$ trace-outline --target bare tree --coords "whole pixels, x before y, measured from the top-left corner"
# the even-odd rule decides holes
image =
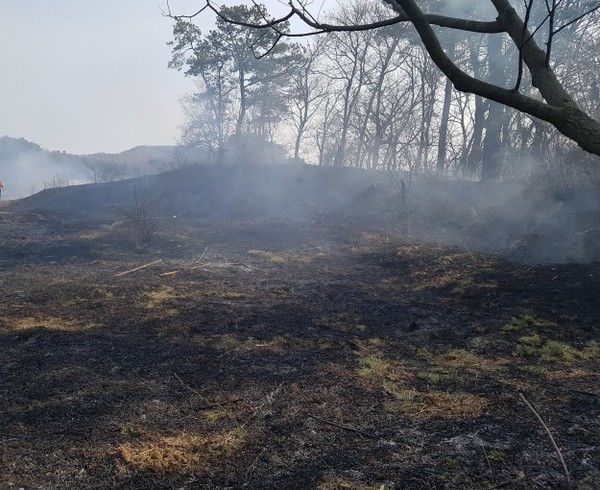
[[[292,89],[290,95],[291,121],[296,130],[296,134],[294,144],[294,160],[299,162],[302,143],[309,123],[319,109],[317,102],[321,100],[326,96],[327,90],[326,86],[321,81],[316,70],[319,57],[321,53],[321,45],[317,43],[304,49],[304,61],[301,67],[297,71],[294,77]]]
[[[510,0],[490,0],[485,4],[494,8],[494,16],[471,18],[466,15],[446,15],[430,11],[431,2],[423,0],[383,0],[391,9],[387,18],[373,22],[362,23],[358,21],[351,25],[325,23],[318,20],[303,2],[290,0],[289,11],[283,18],[257,23],[246,22],[233,19],[224,19],[229,22],[253,27],[271,29],[283,35],[277,28],[295,16],[311,28],[307,33],[293,33],[288,35],[311,35],[327,32],[341,32],[364,31],[409,21],[415,28],[428,54],[441,71],[449,78],[457,90],[474,94],[548,122],[586,151],[600,156],[600,122],[580,108],[572,91],[560,81],[552,63],[553,47],[561,34],[587,17],[597,14],[600,3],[580,1],[563,5],[559,0],[545,1],[547,13],[535,25],[531,16],[535,0],[526,0],[515,7]],[[501,83],[479,78],[454,62],[444,49],[434,26],[460,31],[478,33],[491,36],[502,34],[518,54],[518,61],[513,71],[514,85],[509,86],[509,79]],[[533,94],[522,91],[524,71],[528,73],[531,84],[536,90]],[[207,0],[198,14],[207,9],[220,13],[211,0]]]

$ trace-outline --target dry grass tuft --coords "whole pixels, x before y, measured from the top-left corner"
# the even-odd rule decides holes
[[[388,384],[385,390],[396,399],[395,403],[390,404],[386,407],[388,411],[420,419],[471,419],[479,417],[488,406],[487,400],[482,397],[465,393],[431,392],[421,392],[414,390],[403,389]]]
[[[144,292],[142,296],[142,303],[145,309],[150,309],[161,308],[165,303],[173,299],[177,296],[175,291],[172,287],[166,286],[160,286],[159,288],[149,291]]]
[[[422,245],[413,245],[409,246],[404,246],[397,249],[396,255],[399,257],[408,258],[412,258],[417,256],[423,254],[429,250],[429,248]]]
[[[386,244],[391,242],[390,236],[382,234],[377,233],[373,233],[363,232],[361,235],[362,239],[370,243],[377,244]]]
[[[463,293],[476,285],[472,278],[458,271],[449,270],[438,274],[431,274],[429,271],[417,272],[411,276],[419,281],[412,289],[417,292],[433,289],[445,289],[449,288],[453,293]],[[485,285],[477,285],[481,287]]]
[[[489,262],[477,255],[469,252],[442,255],[433,262],[421,267],[413,269],[410,275],[414,283],[412,289],[418,292],[428,290],[445,290],[453,294],[462,295],[468,293],[482,293],[497,288],[498,284],[494,281],[481,281],[480,272],[488,266]],[[410,250],[416,247],[405,247],[398,251],[398,257],[401,250]]]
[[[142,443],[124,443],[118,447],[118,452],[127,464],[140,469],[152,471],[160,474],[173,473],[195,474],[206,472],[210,465],[224,458],[228,458],[234,455],[239,448],[243,445],[248,435],[243,429],[238,428],[230,431],[214,434],[207,437],[183,433],[176,436],[162,437],[156,440]]]
[[[386,378],[390,374],[393,369],[391,363],[384,359],[375,355],[370,355],[365,357],[361,357],[359,360],[359,367],[358,372],[360,376],[372,378]]]
[[[97,327],[97,324],[89,323],[82,323],[67,319],[50,316],[26,316],[28,317],[12,318],[5,318],[8,330],[12,330],[16,331],[23,330],[27,330],[37,328],[42,328],[55,331],[73,332],[89,330]]]
[[[379,389],[387,383],[407,383],[413,381],[415,377],[413,373],[409,372],[405,367],[384,359],[381,355],[375,352],[366,349],[359,353],[358,366],[357,373],[362,379],[366,387]]]
[[[257,339],[253,337],[250,337],[244,340],[241,340],[229,334],[218,337],[215,347],[221,350],[229,352],[233,351],[238,352],[263,351],[280,351],[284,348],[289,346],[289,339],[283,336],[275,336],[269,341]]]
[[[316,259],[324,257],[325,253],[308,254],[310,253],[277,253],[268,251],[252,249],[247,253],[267,260],[275,264],[295,263],[300,264],[310,264]]]
[[[336,476],[325,476],[315,489],[320,490],[384,490],[386,485],[378,484],[366,484]]]
[[[508,361],[501,359],[490,359],[476,355],[462,349],[452,349],[435,355],[426,350],[420,350],[419,355],[425,359],[431,364],[447,368],[478,370],[494,370],[507,363]]]
[[[518,338],[519,344],[514,352],[514,356],[521,357],[538,358],[542,361],[549,363],[553,363],[568,364],[590,360],[600,359],[600,347],[598,343],[594,341],[589,342],[583,347],[579,349],[567,343],[554,340],[547,340],[545,343],[539,335]]]
[[[433,391],[420,391],[409,387],[417,378],[432,385],[443,384],[460,384],[465,380],[455,371],[429,371],[415,374],[409,367],[399,365],[365,349],[358,361],[358,373],[368,388],[382,390],[392,397],[394,401],[385,405],[385,410],[391,413],[400,414],[420,419],[471,419],[480,416],[488,405],[487,400],[482,397],[466,393]],[[459,367],[479,358],[463,351],[450,351],[440,357],[440,361],[453,367]],[[427,355],[432,358],[432,354]]]
[[[321,327],[348,333],[351,332],[364,332],[369,328],[361,322],[359,316],[351,313],[342,312],[334,315],[320,318],[316,323]]]

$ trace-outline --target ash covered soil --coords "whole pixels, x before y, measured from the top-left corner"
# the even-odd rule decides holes
[[[369,174],[351,169],[198,167],[133,181],[50,190],[0,206],[0,488],[51,489],[464,489],[600,488],[600,267],[592,239],[595,207],[581,198],[543,200],[527,190],[493,192],[473,184],[445,182],[412,183],[405,194],[384,174]],[[145,245],[131,211],[145,209],[153,240]],[[518,199],[518,213],[509,212],[505,201]]]

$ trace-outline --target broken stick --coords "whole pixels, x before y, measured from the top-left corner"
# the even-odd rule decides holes
[[[156,264],[160,263],[164,259],[159,259],[157,260],[137,267],[117,274],[113,277],[120,277],[137,271]]]
[[[521,392],[519,395],[523,401],[533,413],[536,417],[545,430],[556,452],[563,469],[565,476],[566,480],[567,488],[571,488],[570,475],[564,459],[560,450],[552,434],[547,426],[539,414]]]

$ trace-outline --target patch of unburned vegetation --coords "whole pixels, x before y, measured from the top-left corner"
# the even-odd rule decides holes
[[[577,348],[565,342],[554,340],[544,340],[538,335],[522,337],[518,340],[519,344],[513,354],[518,357],[537,358],[542,361],[550,363],[562,363],[566,364],[596,359],[600,359],[600,344],[596,341],[591,341],[587,343],[581,348]]]
[[[385,484],[368,484],[357,481],[351,479],[333,475],[327,475],[318,484],[316,488],[318,490],[385,490]]]
[[[392,363],[376,355],[368,355],[359,359],[359,364],[358,375],[369,378],[387,378],[393,371]]]
[[[505,324],[501,329],[504,332],[519,332],[527,329],[531,329],[530,330],[543,325],[543,322],[530,313],[526,313],[517,317],[511,317],[510,321]]]
[[[141,299],[144,308],[149,309],[161,308],[164,304],[173,299],[177,296],[173,287],[163,285],[152,290],[144,292]]]
[[[331,329],[347,333],[356,332],[364,332],[369,328],[363,324],[358,316],[354,314],[345,312],[342,312],[337,314],[330,316],[320,318],[316,323],[321,327]]]
[[[372,388],[380,389],[385,382],[398,382],[407,383],[414,380],[414,375],[408,367],[384,357],[376,348],[380,344],[381,340],[377,338],[361,342],[356,342],[356,347],[360,349],[357,353],[358,357],[358,365],[356,372],[365,384]]]
[[[305,253],[282,252],[278,253],[269,251],[252,249],[248,251],[248,254],[267,260],[275,264],[284,264],[288,263],[305,264],[310,264],[316,259],[324,257],[326,256],[323,252],[313,253],[303,252]]]
[[[465,379],[459,374],[457,370],[441,370],[438,369],[429,371],[422,372],[417,375],[418,379],[425,382],[428,385],[436,386],[441,385],[458,385],[464,383]]]
[[[8,331],[19,331],[39,328],[56,331],[72,332],[89,330],[98,327],[98,324],[92,323],[83,323],[63,318],[51,316],[26,316],[28,317],[5,318],[4,322]]]
[[[403,246],[398,248],[396,252],[396,256],[400,258],[413,258],[422,254],[426,253],[430,250],[430,246],[429,248],[423,245],[409,245]]]
[[[387,244],[391,242],[390,236],[385,234],[376,233],[362,232],[361,236],[363,240],[372,244]]]
[[[495,359],[479,356],[462,349],[451,349],[447,351],[439,353],[432,353],[422,348],[418,353],[420,357],[426,360],[431,364],[440,367],[473,370],[495,370],[508,362],[502,359]]]
[[[393,399],[386,403],[384,409],[388,412],[417,418],[430,419],[438,418],[447,419],[467,419],[479,417],[489,404],[485,398],[467,393],[429,390],[445,383],[447,390],[452,385],[459,385],[465,380],[455,371],[442,371],[438,370],[418,371],[416,367],[403,366],[374,353],[363,352],[358,361],[357,373],[365,382],[369,388],[381,390]],[[418,380],[426,382],[430,386],[424,391],[416,389],[414,385]]]
[[[185,474],[195,474],[207,472],[211,465],[219,462],[225,458],[231,458],[244,443],[248,436],[244,429],[237,428],[232,430],[209,435],[192,434],[184,432],[173,436],[158,437],[142,442],[129,442],[121,444],[118,448],[118,453],[126,464],[139,469],[151,471],[160,474],[172,473]]]
[[[233,335],[227,334],[226,335],[218,336],[213,338],[213,346],[218,349],[229,352],[246,352],[258,350],[265,350],[280,351],[286,343],[284,337],[276,336],[269,340],[260,340],[253,337],[239,338]]]
[[[480,276],[482,271],[492,266],[491,262],[485,258],[471,252],[456,252],[458,253],[446,254],[431,258],[421,267],[413,268],[410,275],[413,284],[412,290],[418,292],[429,290],[443,290],[455,294],[486,293],[498,287],[497,281],[490,279],[483,280]],[[398,251],[398,256],[403,252],[409,254],[419,252],[419,247],[404,247]],[[423,254],[432,254],[430,250],[423,250]]]
[[[485,398],[471,394],[458,392],[454,393],[437,391],[423,392],[412,389],[405,389],[388,383],[385,387],[387,393],[395,400],[386,404],[386,411],[419,419],[472,419],[481,416],[489,404]]]
[[[413,278],[417,281],[413,289],[415,292],[424,291],[430,289],[448,289],[453,293],[464,293],[477,285],[475,283],[471,277],[460,272],[450,270],[440,274],[432,274],[429,272],[420,271],[413,274]]]

